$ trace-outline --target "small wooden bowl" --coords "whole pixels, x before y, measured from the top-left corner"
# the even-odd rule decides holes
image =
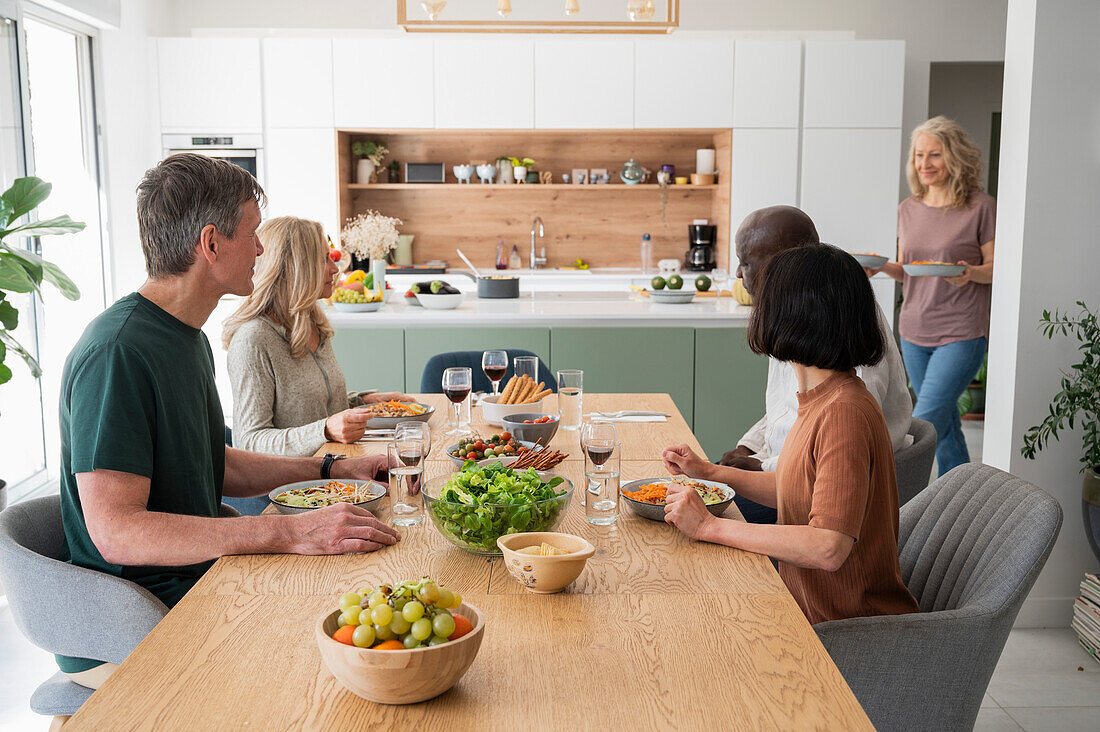
[[[483,638],[484,620],[480,611],[468,603],[464,603],[453,612],[468,618],[474,626],[471,632],[459,639],[434,647],[391,651],[364,649],[342,643],[331,638],[338,626],[339,610],[321,616],[316,625],[316,638],[324,664],[342,685],[354,694],[373,702],[397,705],[425,701],[445,692],[455,685],[468,669],[478,652]]]
[[[704,174],[692,173],[690,177],[692,185],[710,185],[715,183],[715,174]]]
[[[527,532],[502,536],[496,541],[502,551],[505,565],[514,578],[532,592],[538,594],[550,594],[559,592],[576,579],[583,570],[587,560],[596,553],[594,546],[584,539],[571,534],[552,532]],[[546,556],[520,554],[516,551],[527,547],[541,545],[544,541],[570,553],[564,555]]]

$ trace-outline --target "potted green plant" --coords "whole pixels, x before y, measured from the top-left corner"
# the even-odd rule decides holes
[[[395,159],[388,164],[388,183],[399,183],[399,176],[400,164]]]
[[[14,353],[22,358],[34,378],[40,378],[41,368],[36,359],[13,335],[19,323],[19,313],[8,299],[8,293],[41,293],[41,285],[44,280],[55,287],[70,301],[80,298],[79,288],[56,265],[23,248],[13,245],[15,238],[55,235],[79,232],[85,228],[85,224],[73,220],[67,215],[60,215],[50,219],[19,223],[19,219],[34,211],[51,193],[52,185],[34,177],[17,178],[10,188],[0,195],[0,384],[8,382],[13,376],[11,369],[5,362],[9,354]],[[7,498],[5,481],[0,480],[0,510],[6,505]]]
[[[1096,315],[1081,301],[1077,301],[1081,313],[1075,317],[1055,311],[1053,315],[1048,311],[1043,311],[1039,327],[1050,340],[1057,334],[1064,336],[1073,335],[1079,342],[1080,360],[1072,365],[1070,373],[1064,373],[1061,382],[1061,389],[1051,400],[1048,414],[1039,425],[1033,426],[1026,432],[1021,453],[1026,459],[1034,459],[1037,453],[1051,440],[1057,440],[1059,431],[1067,425],[1072,430],[1078,421],[1084,429],[1082,461],[1084,477],[1082,493],[1082,507],[1087,536],[1094,554],[1100,559],[1100,330]]]
[[[529,170],[535,165],[536,161],[528,157],[519,158],[513,157],[509,157],[513,167],[513,173],[516,183],[523,183],[527,182],[527,175]]]
[[[383,144],[370,141],[357,141],[352,144],[352,153],[358,158],[356,179],[357,183],[363,184],[372,182],[376,170],[382,163],[389,151]]]
[[[988,368],[988,354],[971,383],[959,398],[957,404],[960,415],[965,419],[979,420],[984,419],[985,397],[985,385]]]

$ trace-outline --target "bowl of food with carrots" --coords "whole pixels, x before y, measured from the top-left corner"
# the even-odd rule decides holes
[[[676,476],[661,478],[647,478],[633,481],[620,487],[622,497],[635,514],[650,520],[663,522],[665,517],[664,508],[669,484],[679,484],[694,487],[700,495],[708,511],[715,516],[721,516],[733,501],[735,491],[727,485],[713,481]]]
[[[485,623],[481,612],[454,592],[425,577],[392,585],[367,586],[340,596],[337,608],[326,611],[317,622],[315,630],[316,640],[325,666],[345,688],[364,699],[383,704],[410,704],[430,699],[452,688],[469,668],[478,653],[482,640]]]

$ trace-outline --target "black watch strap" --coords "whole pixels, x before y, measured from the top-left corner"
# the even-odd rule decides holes
[[[333,463],[337,460],[345,458],[347,456],[342,454],[326,453],[322,459],[321,470],[321,477],[325,479],[331,479],[331,470]]]

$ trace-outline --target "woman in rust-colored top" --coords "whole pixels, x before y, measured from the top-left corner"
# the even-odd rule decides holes
[[[711,516],[694,488],[669,486],[665,519],[692,538],[765,554],[778,560],[781,577],[811,623],[852,617],[919,612],[919,607],[901,579],[898,557],[898,498],[892,446],[881,408],[853,370],[880,361],[887,347],[877,326],[874,296],[862,269],[850,255],[830,245],[812,245],[785,251],[768,264],[749,327],[749,345],[755,351],[792,364],[799,382],[797,419],[781,452],[776,473],[743,470],[709,463],[684,444],[667,448],[662,455],[669,472],[724,482],[754,502],[778,508],[778,525],[762,525]]]
[[[981,152],[958,124],[943,117],[934,117],[913,130],[906,175],[913,195],[898,206],[898,263],[888,263],[880,270],[903,284],[903,301],[898,321],[905,366],[918,398],[912,415],[932,422],[938,437],[936,457],[940,475],[970,460],[956,403],[981,366],[987,347],[994,251],[996,207],[994,198],[981,190]],[[964,265],[963,271],[955,277],[909,276],[902,265],[929,261]]]

